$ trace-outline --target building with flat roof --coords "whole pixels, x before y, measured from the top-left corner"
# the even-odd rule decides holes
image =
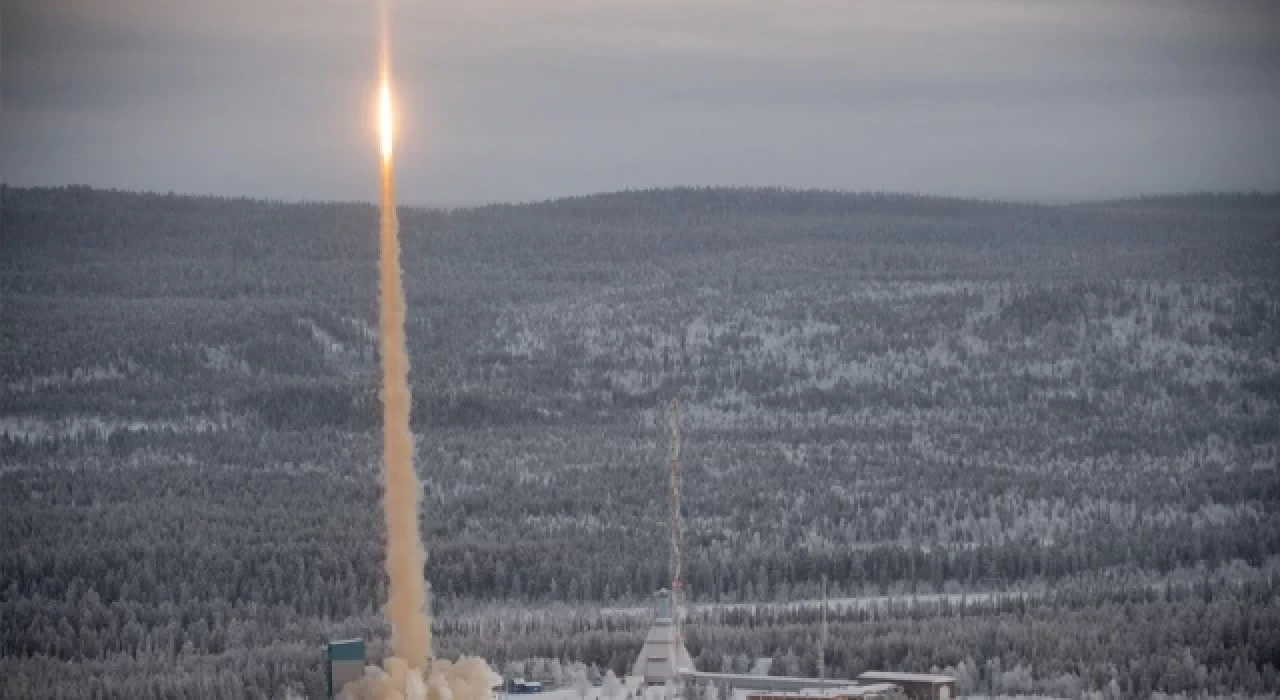
[[[946,675],[873,671],[869,671],[858,675],[858,681],[865,683],[890,683],[901,687],[907,698],[911,700],[951,700],[956,697],[955,678]]]
[[[365,661],[365,644],[364,639],[335,640],[328,643],[326,656],[327,678],[327,690],[329,698],[336,697],[347,683],[360,679],[364,675]]]
[[[889,683],[875,683],[860,685],[847,685],[842,687],[824,688],[810,688],[794,692],[764,691],[747,695],[747,700],[903,700],[907,697],[899,686]]]
[[[681,674],[685,680],[702,685],[710,683],[722,688],[753,690],[763,695],[784,695],[809,691],[816,692],[842,689],[858,684],[848,679],[824,679],[800,677],[761,675],[752,673],[744,674],[705,672],[695,672]]]

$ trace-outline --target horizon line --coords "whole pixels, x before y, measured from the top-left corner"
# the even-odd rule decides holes
[[[770,191],[794,193],[816,193],[851,196],[892,196],[1003,204],[1055,206],[1093,205],[1149,199],[1163,199],[1240,196],[1261,198],[1280,197],[1280,190],[1247,189],[1229,190],[1187,190],[1092,196],[995,196],[965,195],[903,190],[860,190],[780,185],[704,184],[670,184],[585,192],[526,199],[461,200],[430,202],[401,202],[399,209],[450,210],[478,209],[499,206],[517,207],[543,205],[570,200],[604,196],[688,190],[717,190]],[[205,192],[184,192],[99,186],[85,183],[48,184],[26,185],[0,181],[0,188],[19,190],[37,190],[80,189],[124,194],[249,201],[291,205],[313,205],[320,204],[377,206],[376,200],[329,198],[283,198],[249,194],[225,194]]]

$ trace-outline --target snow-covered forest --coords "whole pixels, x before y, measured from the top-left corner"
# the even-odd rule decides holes
[[[1208,195],[1051,206],[908,196],[755,189],[679,188],[457,210],[402,210],[409,339],[439,653],[483,653],[495,666],[535,659],[623,673],[641,644],[647,598],[666,574],[664,401],[678,395],[685,408],[686,578],[694,601],[686,631],[699,668],[734,671],[766,655],[777,673],[814,673],[819,635],[814,601],[825,576],[832,597],[828,672],[951,669],[964,690],[1063,695],[1260,694],[1280,685],[1280,196]],[[288,203],[117,192],[75,188],[2,190],[0,198],[0,636],[0,697],[274,697],[322,693],[322,642],[356,634],[384,641],[376,337],[375,209],[362,204]]]

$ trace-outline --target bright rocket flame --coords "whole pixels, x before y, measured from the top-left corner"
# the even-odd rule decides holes
[[[380,4],[380,18],[378,72],[379,83],[378,102],[378,122],[381,158],[385,166],[392,162],[394,137],[394,120],[392,90],[391,49],[390,0],[384,0]]]
[[[378,114],[381,156],[384,162],[388,162],[392,159],[393,151],[393,111],[390,81],[385,75],[380,84]]]

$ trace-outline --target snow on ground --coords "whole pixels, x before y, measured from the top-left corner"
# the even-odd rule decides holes
[[[359,348],[353,348],[346,346],[336,337],[324,329],[314,319],[299,317],[296,322],[302,327],[308,330],[313,340],[322,351],[326,362],[334,369],[349,377],[357,376],[367,367],[368,363],[362,356]],[[363,333],[370,329],[357,325],[357,329]]]
[[[336,337],[326,331],[315,321],[309,318],[299,318],[297,321],[299,325],[307,329],[311,334],[313,341],[317,343],[327,357],[345,354],[346,349]]]
[[[50,374],[35,376],[6,383],[6,390],[17,393],[29,393],[45,389],[126,379],[127,373],[137,371],[137,367],[130,362],[122,366],[111,364],[105,366],[77,368],[68,372],[57,372]]]
[[[527,695],[497,693],[497,700],[582,700],[582,696],[573,688],[561,688],[540,693]],[[956,700],[967,700],[967,698],[987,700],[1055,700],[1054,696],[1040,695],[977,695],[960,697]],[[667,688],[660,686],[647,687],[643,696],[644,700],[668,700]],[[735,688],[729,697],[720,690],[721,700],[746,700],[751,695],[761,691],[741,688]],[[584,700],[612,700],[601,696],[601,688],[592,686]],[[623,700],[634,697],[635,687],[634,683],[628,683],[629,693],[619,696],[616,700]],[[704,696],[699,692],[695,692],[685,700],[702,700]]]
[[[963,604],[987,604],[1003,600],[1024,599],[1037,594],[1030,591],[992,591],[984,592],[930,594],[911,594],[833,598],[827,600],[828,611],[868,610],[898,605],[938,604],[945,601],[954,605]],[[823,603],[822,599],[807,599],[786,602],[738,603],[697,603],[687,606],[690,616],[713,611],[752,611],[820,609]],[[601,608],[601,614],[624,616],[648,616],[653,607],[646,605]]]
[[[234,372],[242,374],[249,374],[252,370],[246,361],[236,356],[233,350],[225,345],[219,346],[201,346],[203,363],[206,368],[223,372]]]
[[[178,420],[154,420],[150,421],[92,416],[73,416],[56,419],[19,415],[0,416],[0,437],[22,442],[33,443],[67,439],[78,440],[95,438],[103,441],[116,433],[129,432],[215,433],[230,430],[238,421],[228,414],[214,417],[194,416]]]

